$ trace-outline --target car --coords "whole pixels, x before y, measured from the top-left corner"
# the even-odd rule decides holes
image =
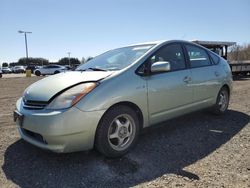
[[[64,66],[58,65],[53,64],[55,65],[48,65],[41,67],[43,68],[39,68],[35,70],[34,69],[34,74],[37,76],[43,75],[47,75],[58,74],[58,73],[66,71],[68,69]]]
[[[80,64],[73,64],[71,68],[71,70],[75,70]]]
[[[72,70],[72,67],[68,65],[65,66],[66,70]]]
[[[6,67],[2,67],[2,73],[12,73],[12,70],[10,68]]]
[[[14,73],[14,66],[10,66],[9,69],[10,67],[11,73]]]
[[[25,73],[25,69],[24,66],[14,66],[13,71],[15,73]]]
[[[34,73],[34,70],[38,69],[39,67],[35,65],[28,65],[26,68],[26,70],[31,70],[31,73]]]
[[[215,114],[224,114],[227,110],[232,89],[232,77],[230,68],[227,61],[208,49],[194,43],[180,40],[171,40],[138,44],[127,46],[109,51],[94,58],[88,62],[79,66],[76,71],[67,72],[44,78],[28,87],[16,104],[16,111],[14,111],[14,118],[17,123],[20,136],[29,143],[44,149],[60,153],[74,152],[96,148],[99,152],[108,157],[119,157],[125,154],[134,147],[143,128],[155,125],[165,121],[185,114],[204,109],[209,109]]]

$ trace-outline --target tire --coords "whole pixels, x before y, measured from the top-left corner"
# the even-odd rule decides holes
[[[2,74],[0,72],[0,78],[2,78]]]
[[[119,157],[125,154],[134,147],[138,139],[139,131],[139,121],[137,116],[134,110],[127,106],[121,105],[112,108],[106,112],[100,121],[96,131],[95,144],[95,148],[101,153],[108,157],[112,158]]]
[[[229,103],[229,92],[227,88],[226,87],[222,87],[217,96],[217,97],[216,103],[212,111],[212,113],[216,114],[217,115],[221,115],[225,113],[227,111]]]
[[[41,72],[39,71],[35,71],[35,75],[38,76],[42,75],[41,74]]]
[[[54,74],[57,74],[61,72],[57,70],[57,71],[54,72]]]

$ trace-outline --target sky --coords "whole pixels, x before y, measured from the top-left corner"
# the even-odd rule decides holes
[[[52,61],[57,61],[61,58],[68,56],[67,52],[71,52],[71,57],[75,57],[81,59],[82,57],[95,56],[110,49],[136,43],[160,40],[170,40],[174,39],[189,40],[195,39],[202,40],[209,40],[232,41],[242,44],[250,43],[250,0],[106,0],[104,1],[98,0],[0,0],[0,65],[4,62],[15,62],[20,58],[25,56],[25,48],[24,35],[17,32],[19,30],[30,31],[33,33],[28,35],[28,47],[29,57],[42,57]]]

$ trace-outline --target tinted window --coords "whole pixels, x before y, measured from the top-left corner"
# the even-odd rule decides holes
[[[211,65],[211,63],[209,59],[209,57],[205,50],[201,48],[191,45],[186,45],[186,48],[189,56],[190,64],[192,65],[189,65],[193,68],[197,67],[201,67]]]
[[[50,65],[46,68],[58,68],[60,66],[54,65]]]
[[[212,59],[214,64],[218,64],[219,63],[219,59],[221,59],[216,55],[212,53],[210,53],[210,55]]]
[[[49,66],[43,66],[43,68],[47,69],[52,68],[52,65],[47,65]]]
[[[171,72],[172,71],[178,70],[185,69],[185,61],[181,45],[179,44],[171,44],[162,48],[158,51],[152,56],[151,55],[150,61],[152,65],[155,62],[162,61],[166,61],[170,63]]]

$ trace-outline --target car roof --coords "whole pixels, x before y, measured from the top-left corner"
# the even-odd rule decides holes
[[[182,40],[160,40],[156,41],[146,42],[141,43],[137,43],[125,46],[124,47],[136,46],[143,45],[160,45],[165,43],[176,42],[186,43],[195,44],[197,45],[197,43],[192,42],[194,41]]]
[[[127,46],[133,46],[146,45],[153,45],[160,44],[166,42],[166,40],[158,40],[160,41],[155,41],[147,42],[137,43],[129,45]]]

